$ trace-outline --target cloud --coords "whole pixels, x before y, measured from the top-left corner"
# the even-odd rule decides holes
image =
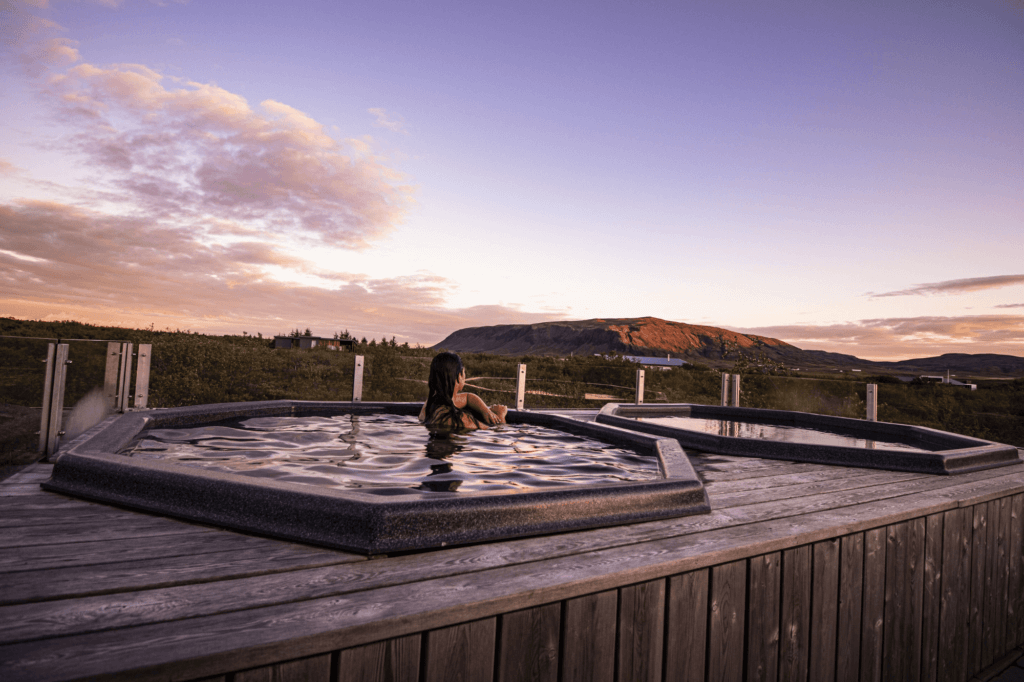
[[[112,216],[54,202],[30,202],[0,206],[0,308],[10,315],[42,319],[74,319],[97,323],[182,328],[219,333],[260,330],[267,334],[282,333],[298,326],[326,334],[346,329],[362,337],[397,336],[399,340],[433,344],[458,328],[485,324],[547,321],[554,316],[526,313],[504,306],[486,306],[456,310],[445,308],[445,296],[454,283],[428,272],[393,278],[373,278],[357,273],[323,272],[272,243],[246,240],[224,244],[206,241],[206,233],[154,222],[148,217]],[[273,278],[273,267],[282,266],[323,278],[332,286],[296,285]]]
[[[19,172],[20,169],[4,159],[0,159],[0,176],[9,175],[13,175]]]
[[[907,289],[892,292],[867,294],[872,298],[917,295],[957,294],[1024,284],[1024,274],[1019,274],[950,280],[934,283],[921,284]]]
[[[367,111],[374,115],[376,119],[374,126],[385,128],[396,132],[403,133],[407,133],[404,127],[404,122],[400,116],[396,117],[390,117],[384,109],[378,108],[372,108]]]
[[[997,308],[1024,308],[1024,303],[1017,303],[1013,304],[1002,304],[994,306]]]
[[[1024,316],[992,314],[951,317],[929,316],[918,317],[871,319],[832,325],[783,325],[743,329],[743,333],[750,333],[782,339],[800,348],[824,350],[855,355],[866,359],[889,360],[936,355],[953,352],[970,353],[1000,353],[1019,355],[1024,347]]]

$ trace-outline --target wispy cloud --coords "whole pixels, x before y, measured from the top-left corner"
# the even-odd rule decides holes
[[[491,306],[452,310],[446,307],[445,297],[454,284],[429,272],[394,278],[372,278],[356,273],[323,272],[270,241],[245,241],[217,244],[189,229],[154,222],[148,217],[110,216],[59,203],[33,202],[0,207],[0,303],[0,310],[20,317],[81,320],[91,322],[178,327],[214,332],[262,331],[271,334],[307,325],[319,334],[347,329],[361,336],[394,335],[400,339],[434,344],[456,328],[496,323],[532,322],[553,319],[552,315],[528,314],[511,307]],[[272,274],[274,267],[285,267],[329,280],[332,286],[308,286],[279,281]]]
[[[867,359],[898,359],[935,355],[951,352],[991,352],[1020,355],[1024,346],[1024,316],[992,314],[951,317],[929,316],[916,317],[871,319],[832,325],[784,325],[743,329],[743,332],[778,338],[804,349],[815,349],[855,355]]]
[[[997,308],[1024,308],[1024,303],[1017,303],[1013,304],[1002,304],[994,306]]]
[[[404,126],[404,121],[401,116],[389,115],[384,109],[378,108],[372,108],[367,111],[375,116],[375,126],[401,133],[408,133]]]
[[[13,175],[19,172],[20,169],[4,159],[0,159],[0,175]]]
[[[903,290],[881,293],[868,293],[871,298],[917,295],[957,294],[1024,284],[1024,274],[1018,274],[949,280],[933,283],[920,284]]]

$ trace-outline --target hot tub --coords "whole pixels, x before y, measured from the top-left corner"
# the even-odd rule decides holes
[[[240,418],[390,414],[417,415],[420,403],[374,403],[270,401],[164,409],[128,413],[111,419],[69,445],[56,460],[52,478],[42,485],[47,490],[229,528],[373,555],[631,523],[709,512],[708,497],[685,453],[674,439],[661,438],[543,413],[510,410],[508,423],[535,425],[625,448],[656,463],[653,476],[645,480],[491,489],[485,486],[464,490],[409,485],[409,481],[360,487],[310,485],[280,477],[266,478],[194,466],[187,462],[130,456],[133,445],[150,430],[188,428]],[[409,457],[423,457],[423,452],[412,452]]]
[[[1020,463],[1018,448],[924,427],[777,410],[683,404],[637,405],[608,404],[598,413],[597,422],[677,440],[682,447],[709,453],[934,474],[957,474]]]

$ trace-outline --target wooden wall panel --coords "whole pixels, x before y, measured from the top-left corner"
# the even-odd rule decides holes
[[[614,680],[618,593],[615,589],[568,600],[564,604],[561,659],[561,679],[565,682],[610,682]]]
[[[906,614],[908,610],[908,586],[905,580],[907,569],[907,549],[909,538],[909,524],[905,522],[889,526],[886,530],[886,547],[884,603],[883,648],[883,680],[905,680],[902,633],[904,633]]]
[[[331,676],[331,653],[320,655],[237,672],[233,675],[235,682],[330,682]]]
[[[680,682],[705,682],[705,653],[707,640],[709,568],[670,577],[668,584],[665,653],[665,679]]]
[[[712,567],[709,602],[710,611],[709,620],[707,671],[707,682],[726,682],[743,680],[743,668],[744,626],[746,602],[746,559]]]
[[[419,679],[422,635],[415,634],[342,650],[337,657],[336,676],[338,682],[414,682]]]
[[[865,682],[882,682],[883,629],[885,614],[886,538],[886,528],[877,528],[865,532],[864,551],[864,572],[861,643],[860,681]]]
[[[943,513],[943,543],[941,581],[941,593],[937,677],[940,682],[955,682],[967,679],[967,648],[968,644],[972,535],[973,510],[969,509],[956,509]]]
[[[809,676],[812,681],[831,682],[835,679],[837,632],[840,538],[834,538],[813,544],[812,566]]]
[[[811,608],[811,546],[803,546],[783,551],[782,563],[782,587],[780,609],[781,616],[780,627],[779,679],[794,682],[805,682],[808,674]]]
[[[624,587],[619,590],[617,679],[641,682],[660,682],[662,675],[665,612],[665,579],[661,579]]]
[[[1008,596],[1007,603],[1008,617],[1005,649],[1010,650],[1020,645],[1024,640],[1021,630],[1024,625],[1024,569],[1024,493],[1012,496],[1011,503],[1008,584]]]
[[[427,682],[489,682],[493,679],[494,669],[494,655],[496,643],[496,618],[493,617],[429,631],[427,631],[423,645],[425,649],[423,680]]]
[[[858,533],[841,538],[839,597],[837,632],[836,676],[837,682],[857,682],[860,677],[860,647],[862,627],[862,612],[864,568],[864,533]]]
[[[986,578],[987,538],[987,502],[973,506],[971,557],[972,561],[970,583],[969,619],[967,659],[967,677],[973,676],[982,669],[983,625],[982,620]]]
[[[500,633],[498,646],[497,682],[515,682],[523,680],[531,680],[541,682],[555,682],[558,677],[558,666],[561,620],[561,603],[556,603],[501,615],[500,620]]]
[[[778,674],[781,574],[781,553],[777,552],[750,558],[749,563],[748,599],[747,610],[746,679],[750,682],[776,682]]]
[[[926,540],[923,575],[923,599],[921,623],[921,672],[920,679],[924,682],[937,682],[940,610],[942,599],[943,527],[943,514],[933,514],[926,518]]]

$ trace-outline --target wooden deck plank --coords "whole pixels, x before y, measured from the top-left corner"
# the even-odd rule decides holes
[[[1021,636],[1024,611],[1024,494],[1013,495],[1011,506],[1011,526],[1010,530],[1008,590],[1009,594],[1007,602],[1008,614],[1007,635],[1005,644],[1007,649],[1019,646],[1024,640]]]
[[[93,628],[118,628],[223,613],[240,608],[248,608],[338,596],[356,591],[414,582],[426,584],[432,574],[423,571],[426,555],[416,555],[374,562],[363,562],[217,583],[182,586],[128,594],[123,597],[108,596],[48,602],[30,607],[18,605],[0,607],[0,632],[18,632],[19,641],[86,632]],[[876,502],[835,511],[766,521],[654,541],[642,550],[632,544],[588,552],[585,557],[572,554],[528,565],[573,565],[596,561],[603,571],[638,570],[629,564],[642,563],[664,575],[732,560],[745,555],[775,551],[800,542],[801,537],[813,542],[831,536],[839,523],[855,531],[858,523],[876,523],[881,510]],[[919,496],[891,501],[897,514],[917,514],[923,501]],[[464,565],[460,559],[441,567],[435,558],[431,567],[445,575],[454,575],[482,567]],[[525,564],[502,564],[498,568],[480,572],[489,575],[495,570],[517,570]],[[934,493],[937,505],[952,504],[941,501],[949,489]],[[640,573],[637,581],[660,576]],[[978,482],[958,486],[973,491]],[[679,563],[672,565],[671,555],[679,556]],[[165,605],[154,611],[152,603]]]
[[[621,580],[623,570],[641,580],[724,562],[751,551],[762,553],[822,539],[837,527],[856,530],[857,525],[877,522],[879,513],[898,516],[922,509],[936,511],[958,504],[958,495],[949,500],[949,489],[901,498],[902,505],[879,510],[873,505],[845,509],[835,516],[819,513],[796,519],[783,519],[653,543],[638,554],[636,547],[618,548],[519,567],[502,568],[493,575],[463,576],[371,591],[343,599],[333,598],[249,610],[191,620],[187,633],[171,622],[136,627],[129,641],[118,631],[67,636],[53,652],[34,644],[0,646],[0,655],[10,679],[32,677],[41,672],[53,678],[103,669],[113,661],[138,675],[156,674],[167,666],[223,665],[227,671],[273,658],[284,651],[294,656],[316,653],[337,644],[337,649],[401,635],[484,614],[505,612],[512,603],[523,605],[523,595],[546,602],[591,592]],[[991,493],[975,483],[957,486],[977,496]]]
[[[22,528],[4,528],[0,533],[0,549],[10,550],[16,548],[43,545],[56,545],[94,541],[98,542],[160,536],[190,534],[196,531],[197,526],[164,518],[141,518],[127,527],[102,523],[90,524],[86,527],[80,528],[73,527],[65,529],[60,526],[48,526],[41,532],[39,527],[33,526]]]
[[[967,679],[967,659],[971,558],[971,529],[973,510],[967,507],[948,511],[943,514],[942,592],[940,610],[938,665],[937,675],[939,682],[953,682]]]
[[[142,560],[165,557],[187,556],[269,546],[291,543],[213,529],[201,528],[190,534],[160,536],[111,542],[87,542],[58,545],[41,545],[18,548],[17,552],[11,551],[0,552],[0,574],[5,575],[16,571],[39,570]]]
[[[247,577],[366,560],[361,556],[288,543],[263,542],[245,544],[229,550],[177,556],[62,568],[27,570],[0,574],[0,605],[91,596]]]

